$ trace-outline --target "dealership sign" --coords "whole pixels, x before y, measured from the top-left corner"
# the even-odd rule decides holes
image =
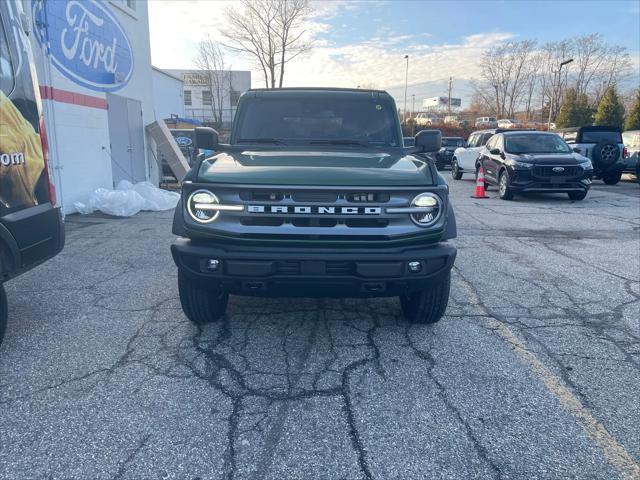
[[[34,25],[37,37],[50,57],[52,62],[61,73],[74,82],[87,88],[99,91],[112,91],[119,90],[127,84],[133,74],[134,62],[132,49],[124,30],[118,21],[110,11],[107,4],[94,0],[59,0],[53,1],[33,0]]]

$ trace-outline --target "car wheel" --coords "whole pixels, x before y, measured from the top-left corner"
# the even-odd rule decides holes
[[[573,192],[568,192],[568,195],[570,199],[576,201],[580,201],[584,199],[587,195],[588,191],[586,189],[585,191]]]
[[[460,170],[459,166],[456,159],[455,158],[452,162],[452,178],[456,180],[460,180],[462,178],[463,174]]]
[[[179,272],[178,277],[179,296],[183,311],[188,318],[195,324],[205,324],[214,322],[220,319],[225,313],[228,301],[228,294],[203,288],[198,284]]]
[[[622,176],[622,172],[617,172],[604,174],[602,178],[603,182],[608,185],[616,185],[620,180]]]
[[[4,285],[0,284],[0,344],[1,344],[6,330],[8,315],[8,307],[6,294],[4,289]]]
[[[401,306],[404,315],[411,323],[422,324],[430,324],[439,321],[442,317],[447,307],[450,289],[450,272],[448,272],[445,278],[431,287],[420,292],[400,297]]]
[[[509,186],[510,180],[509,175],[507,170],[503,170],[500,174],[499,179],[499,197],[504,200],[512,200],[514,196],[513,192]]]

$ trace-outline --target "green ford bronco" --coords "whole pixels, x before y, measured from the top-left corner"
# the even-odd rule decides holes
[[[196,128],[196,147],[215,151],[214,155],[196,162],[184,180],[181,199],[174,216],[173,231],[178,237],[171,248],[178,270],[178,284],[182,308],[189,319],[199,324],[215,321],[224,315],[229,294],[263,296],[350,297],[400,297],[403,314],[414,323],[432,323],[440,320],[446,308],[450,289],[450,272],[456,256],[456,247],[447,241],[457,236],[454,212],[448,200],[448,186],[426,153],[438,151],[442,143],[439,130],[418,132],[414,147],[405,148],[396,107],[392,97],[383,91],[353,89],[287,88],[268,90],[250,90],[240,98],[229,144],[219,144],[217,132],[209,128]]]

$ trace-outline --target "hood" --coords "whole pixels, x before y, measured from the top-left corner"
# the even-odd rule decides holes
[[[425,160],[399,149],[392,151],[343,151],[318,149],[292,150],[279,149],[265,150],[248,149],[220,153],[204,161],[199,169],[197,181],[218,183],[253,184],[262,185],[367,186],[415,186],[434,185],[435,181]]]
[[[585,158],[576,153],[558,154],[524,154],[520,155],[510,154],[510,156],[513,160],[540,165],[576,165],[585,161]]]

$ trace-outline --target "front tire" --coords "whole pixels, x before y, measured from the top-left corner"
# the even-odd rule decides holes
[[[403,313],[409,322],[419,324],[431,324],[439,321],[444,314],[448,303],[451,276],[449,271],[444,279],[431,287],[420,292],[409,295],[401,296],[400,300]]]
[[[456,159],[452,159],[452,178],[456,180],[460,180],[462,178],[463,174],[459,167],[458,163]]]
[[[603,175],[602,179],[605,184],[610,185],[615,185],[620,181],[622,176],[622,172],[618,171],[618,172],[603,174]]]
[[[2,343],[6,329],[8,316],[8,304],[7,300],[6,293],[2,284],[0,284],[0,345]]]
[[[505,169],[500,173],[498,185],[499,195],[500,199],[505,200],[511,200],[515,197],[509,185],[510,183],[510,178],[508,173]]]
[[[178,275],[178,282],[180,302],[184,313],[192,322],[199,325],[211,323],[220,319],[225,313],[228,301],[228,294],[202,288],[200,285],[179,272]]]
[[[568,195],[571,200],[576,201],[580,201],[584,199],[587,195],[588,191],[584,190],[586,191],[574,192],[568,192]]]

